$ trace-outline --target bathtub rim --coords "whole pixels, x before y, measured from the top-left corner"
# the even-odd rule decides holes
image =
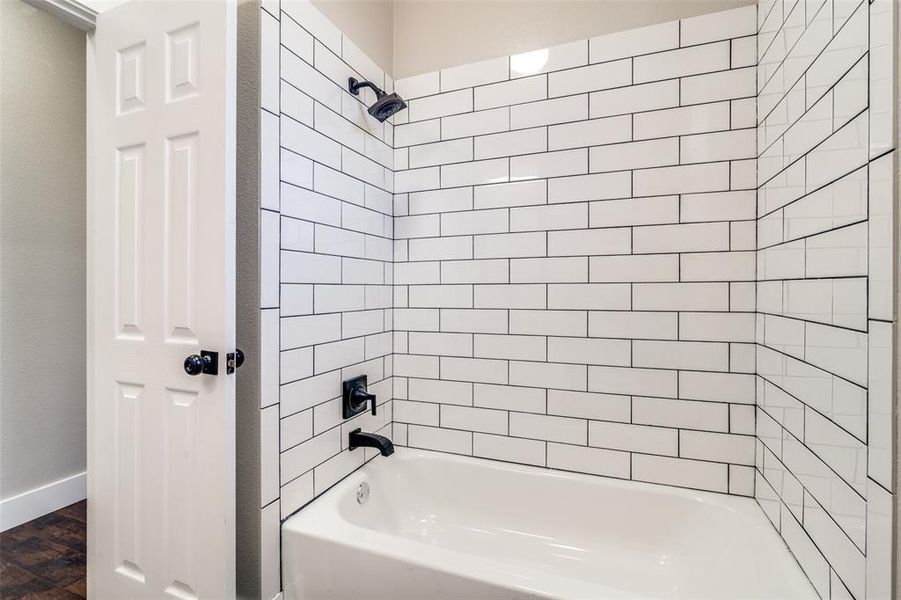
[[[391,460],[423,460],[453,463],[566,481],[573,481],[593,486],[648,493],[661,497],[674,496],[689,502],[715,506],[746,523],[771,539],[786,556],[782,568],[798,575],[789,587],[799,589],[804,586],[810,598],[817,598],[814,587],[785,542],[754,498],[682,487],[581,473],[478,457],[403,447],[399,447],[393,456],[386,458],[377,456],[326,490],[281,523],[282,551],[292,535],[325,541],[335,546],[370,553],[384,559],[398,560],[402,557],[404,563],[450,575],[465,573],[471,578],[492,585],[507,585],[534,594],[536,598],[557,598],[549,592],[517,584],[513,580],[535,574],[534,569],[495,558],[468,554],[453,548],[427,545],[428,552],[416,553],[416,548],[422,548],[421,542],[397,536],[347,520],[341,513],[340,504],[343,498],[353,495],[359,484],[368,479],[372,469],[390,468]],[[604,593],[606,598],[654,598],[645,592],[635,593],[617,587],[541,572],[543,583],[554,582],[566,586],[571,580],[591,585],[593,593]],[[283,582],[287,587],[290,582],[287,573],[290,565],[282,559]],[[506,577],[491,576],[503,567]],[[452,569],[446,566],[449,560],[455,561]]]

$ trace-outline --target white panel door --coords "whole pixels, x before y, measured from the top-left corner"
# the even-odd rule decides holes
[[[235,594],[235,375],[226,373],[225,355],[235,350],[235,115],[236,7],[234,1],[132,0],[101,14],[88,46],[89,114],[88,304],[89,308],[88,583],[92,599],[153,598],[232,598]],[[219,352],[218,375],[185,373],[184,359],[202,350]]]

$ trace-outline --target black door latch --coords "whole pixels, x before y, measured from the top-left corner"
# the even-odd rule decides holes
[[[219,372],[218,367],[218,352],[201,350],[199,354],[193,354],[185,358],[183,365],[184,370],[188,375],[193,376],[204,374],[216,376]],[[233,374],[244,362],[245,358],[244,354],[239,348],[233,353],[227,353],[225,362],[226,370],[226,374]]]
[[[238,349],[233,353],[228,353],[226,356],[226,374],[233,374],[235,370],[243,365],[245,358],[243,351]]]

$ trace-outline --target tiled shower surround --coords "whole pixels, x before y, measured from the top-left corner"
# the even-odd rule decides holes
[[[757,498],[822,597],[891,598],[892,425],[893,215],[892,31],[893,1],[774,1],[759,5],[758,130],[757,387]]]
[[[756,11],[753,6],[714,16],[688,19],[399,80],[395,89],[411,103],[395,127],[395,435],[406,445],[574,471],[753,496],[754,472],[755,87]]]
[[[892,0],[768,0],[761,4],[410,77],[394,82],[307,2],[263,2],[261,17],[261,365],[263,598],[278,593],[278,523],[375,455],[371,451],[347,451],[347,432],[356,427],[389,435],[396,444],[572,471],[756,497],[823,597],[888,598],[891,530],[892,190],[891,51]],[[410,105],[386,125],[366,114],[371,92],[355,98],[345,90],[349,75],[398,92]],[[340,411],[341,380],[367,373],[380,413],[342,422]]]
[[[273,344],[278,339],[278,368],[268,379],[270,400],[278,411],[280,460],[281,512],[283,518],[362,464],[364,453],[343,451],[351,424],[342,420],[340,402],[341,380],[367,374],[370,388],[383,402],[378,417],[354,419],[351,426],[377,430],[391,424],[391,336],[392,218],[391,125],[383,126],[369,117],[362,100],[339,88],[352,75],[361,78],[337,53],[353,63],[380,87],[385,77],[307,3],[285,4],[280,23],[271,18],[269,27],[280,28],[280,80],[268,98],[279,104],[264,108],[261,129],[264,147],[280,153],[261,162],[273,168],[271,190],[264,188],[262,239],[279,258],[278,267],[262,290],[268,312],[263,327],[271,322]],[[300,28],[300,21],[316,36]]]
[[[262,550],[262,598],[270,599],[280,591],[279,522],[374,456],[372,450],[347,451],[347,435],[354,427],[390,435],[391,420],[393,222],[392,213],[392,126],[379,124],[366,113],[367,105],[346,90],[349,75],[390,87],[391,81],[347,38],[306,1],[265,3],[260,12],[261,70],[260,165],[261,390]],[[342,419],[340,401],[342,380],[367,374],[370,392],[379,396],[378,416],[365,414],[346,422]]]

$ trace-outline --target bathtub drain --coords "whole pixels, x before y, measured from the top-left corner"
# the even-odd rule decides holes
[[[370,494],[370,485],[366,482],[362,482],[358,487],[356,493],[356,498],[358,503],[362,505],[368,501]]]

